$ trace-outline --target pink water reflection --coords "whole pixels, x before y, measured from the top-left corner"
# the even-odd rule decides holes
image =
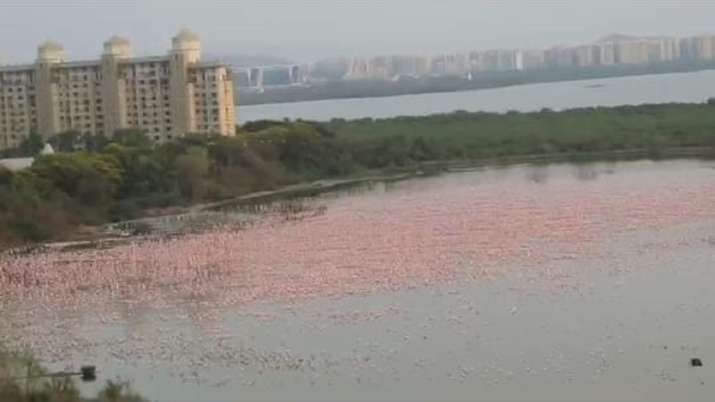
[[[287,223],[278,216],[267,215],[261,224],[246,230],[221,229],[185,237],[137,242],[107,250],[89,250],[65,253],[55,252],[1,259],[0,290],[4,300],[31,306],[30,312],[104,305],[112,300],[147,304],[156,307],[189,300],[220,306],[238,306],[259,301],[292,302],[320,296],[344,296],[461,279],[480,280],[499,273],[500,267],[517,265],[554,277],[565,274],[547,269],[549,259],[579,257],[596,251],[600,240],[624,231],[672,226],[715,216],[715,171],[695,164],[680,168],[665,164],[625,170],[596,177],[568,174],[570,167],[556,167],[542,179],[543,168],[522,168],[482,173],[470,173],[399,183],[390,191],[374,191],[335,199],[329,198],[315,201],[328,206],[325,214]]]

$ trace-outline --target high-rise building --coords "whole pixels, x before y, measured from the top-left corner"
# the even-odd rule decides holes
[[[469,71],[469,59],[468,55],[459,53],[452,53],[450,54],[442,54],[434,56],[431,60],[432,64],[431,69],[433,75],[460,76],[465,76]]]
[[[205,63],[200,60],[201,46],[198,36],[185,29],[173,38],[171,51],[165,56],[134,58],[130,41],[116,36],[104,43],[104,52],[99,60],[85,61],[66,61],[63,47],[59,43],[47,42],[39,47],[35,64],[0,67],[0,149],[15,147],[33,131],[46,138],[62,132],[75,131],[84,134],[101,134],[109,138],[118,130],[135,128],[145,130],[153,141],[160,143],[192,133],[212,133],[231,136],[235,131],[234,87],[231,68],[219,63]]]
[[[370,59],[368,63],[368,78],[372,79],[381,80],[388,80],[392,78],[392,72],[393,68],[392,63],[392,58],[388,56],[378,56]]]
[[[484,51],[473,51],[468,54],[468,62],[471,72],[475,73],[482,72],[513,71],[520,71],[525,69],[525,55],[523,51],[510,49],[495,49]]]
[[[648,40],[637,39],[635,40],[629,40],[616,43],[616,64],[642,64],[650,62],[649,49],[650,45]]]
[[[694,38],[695,58],[698,60],[710,60],[715,59],[715,36],[709,35],[702,35]]]
[[[626,64],[639,64],[665,62],[677,60],[680,56],[680,43],[676,38],[666,37],[646,37],[642,38],[632,37],[620,37],[616,36],[609,41],[601,41],[594,45],[595,49],[595,56],[599,65]]]
[[[545,51],[545,62],[546,66],[553,68],[569,68],[575,66],[576,60],[574,48],[570,47],[562,47],[560,46],[549,49]]]
[[[537,50],[531,49],[522,51],[523,59],[523,69],[528,70],[541,69],[545,67],[545,50]]]
[[[578,46],[570,49],[573,59],[573,64],[578,67],[588,67],[592,66],[596,64],[596,52],[593,45],[584,45],[582,46]]]
[[[661,56],[660,61],[674,61],[680,58],[680,43],[677,38],[661,38],[658,42],[660,49],[660,54]]]
[[[594,57],[597,64],[603,66],[610,66],[616,64],[616,46],[614,42],[605,42],[601,43],[594,44]]]
[[[703,35],[694,37],[684,38],[679,41],[679,45],[680,57],[685,60],[693,61],[698,60],[711,60],[715,58],[715,36],[711,35]]]

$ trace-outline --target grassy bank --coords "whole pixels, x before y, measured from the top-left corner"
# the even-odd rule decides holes
[[[46,377],[51,373],[29,355],[9,352],[0,348],[0,401],[7,402],[146,402],[146,400],[133,391],[129,383],[116,381],[108,381],[96,397],[89,398],[82,396],[74,379],[70,377]]]
[[[174,143],[154,147],[141,132],[119,132],[112,140],[74,137],[68,132],[53,140],[60,154],[38,157],[32,168],[19,172],[0,171],[0,246],[6,247],[35,242],[76,238],[83,228],[165,212],[173,208],[181,211],[192,205],[216,202],[320,180],[332,180],[372,175],[376,172],[400,173],[440,169],[451,161],[498,163],[502,161],[527,160],[601,159],[626,156],[667,157],[675,152],[708,155],[715,151],[715,104],[667,104],[581,109],[556,112],[548,110],[531,113],[510,112],[505,114],[460,112],[422,117],[403,117],[387,119],[335,120],[328,123],[290,122],[252,122],[240,128],[235,137],[189,136]]]

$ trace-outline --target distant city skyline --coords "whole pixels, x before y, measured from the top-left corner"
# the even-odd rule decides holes
[[[385,54],[366,57],[346,57],[322,60],[313,64],[285,64],[281,66],[273,63],[235,68],[236,86],[261,92],[267,88],[308,84],[312,81],[322,81],[339,79],[356,80],[397,80],[408,77],[414,78],[447,76],[462,77],[470,80],[484,73],[590,67],[606,67],[620,65],[639,65],[663,63],[683,63],[688,64],[710,62],[715,59],[715,34],[682,37],[670,36],[643,36],[612,34],[600,38],[593,42],[570,46],[557,45],[540,49],[472,49],[467,51],[427,54]]]
[[[689,1],[593,0],[573,0],[566,2],[459,0],[442,0],[439,4],[426,0],[297,0],[291,1],[247,0],[232,2],[225,0],[204,0],[200,3],[183,0],[129,0],[100,4],[77,0],[66,0],[60,4],[47,0],[6,0],[0,7],[4,20],[0,30],[0,63],[13,64],[34,61],[36,45],[48,39],[61,42],[73,59],[92,58],[97,52],[97,41],[118,33],[137,43],[137,54],[154,54],[164,50],[164,38],[184,27],[189,27],[201,34],[207,54],[268,55],[287,58],[300,62],[310,62],[329,57],[409,53],[431,53],[496,48],[543,48],[561,43],[568,45],[587,43],[614,32],[637,35],[688,36],[715,32],[715,2]]]

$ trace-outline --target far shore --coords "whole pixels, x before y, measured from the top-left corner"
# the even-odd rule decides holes
[[[681,73],[689,73],[715,69],[715,61],[689,64],[677,63],[660,63],[641,65],[624,65],[605,67],[563,68],[523,71],[482,73],[471,79],[460,77],[431,77],[393,81],[373,80],[336,80],[298,86],[270,88],[261,93],[239,88],[240,95],[237,99],[237,106],[253,106],[344,99],[362,99],[438,93],[445,93],[475,91],[545,83],[586,81],[600,79]]]

